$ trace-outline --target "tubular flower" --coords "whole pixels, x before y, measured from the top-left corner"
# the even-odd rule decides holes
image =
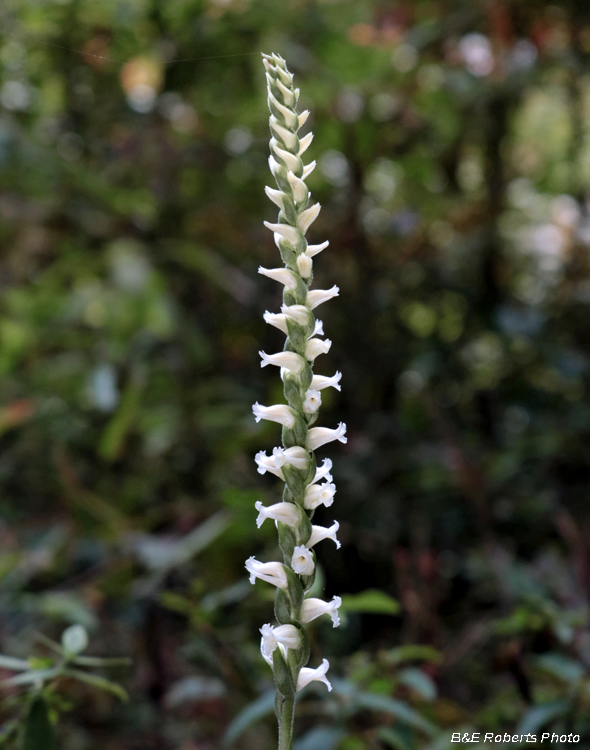
[[[331,602],[326,602],[316,598],[309,598],[304,601],[301,612],[301,621],[305,623],[309,622],[324,614],[329,614],[333,622],[333,627],[339,626],[340,622],[338,611],[342,601],[340,597],[335,596]]]
[[[261,367],[264,367],[270,364],[284,368],[293,372],[296,374],[300,374],[305,365],[305,361],[302,356],[294,352],[285,351],[274,354],[268,355],[265,352],[261,351],[259,353],[262,360]]]
[[[295,416],[291,408],[283,404],[279,404],[270,406],[264,406],[256,403],[252,407],[256,422],[258,422],[262,419],[277,422],[289,428],[293,427],[295,420]]]
[[[259,529],[263,522],[268,518],[284,523],[291,527],[296,527],[301,523],[300,509],[295,503],[283,502],[269,506],[264,506],[259,501],[255,503],[255,508],[259,511],[259,515],[257,519],[257,525]]]
[[[293,555],[291,561],[291,566],[297,575],[302,575],[309,576],[314,572],[315,564],[313,555],[307,547],[303,545],[294,547]]]
[[[304,688],[308,684],[313,681],[322,681],[327,687],[329,691],[333,690],[331,684],[325,676],[329,668],[329,663],[327,659],[323,659],[322,665],[315,669],[305,668],[301,669],[297,682],[296,692],[298,692]]]
[[[309,549],[319,542],[325,539],[330,539],[334,541],[338,549],[342,546],[336,537],[336,534],[339,528],[339,522],[336,520],[330,528],[313,525],[311,535],[306,545]]]
[[[293,77],[280,56],[263,55],[268,91],[270,146],[269,166],[277,187],[266,186],[265,193],[278,211],[276,221],[265,221],[283,260],[284,268],[260,268],[258,272],[282,284],[283,297],[280,312],[264,312],[264,321],[288,337],[282,351],[272,354],[261,351],[261,366],[273,365],[280,368],[286,403],[265,406],[255,403],[252,409],[256,420],[266,419],[282,424],[282,446],[273,449],[272,456],[261,450],[255,458],[259,474],[271,473],[286,484],[282,501],[268,506],[256,501],[258,527],[268,518],[276,522],[284,562],[262,563],[250,557],[245,564],[252,582],[259,578],[277,587],[275,609],[278,625],[265,624],[261,629],[261,654],[273,670],[277,691],[275,706],[279,724],[279,750],[291,749],[295,694],[311,681],[320,681],[332,688],[325,676],[329,666],[326,659],[316,670],[305,667],[309,654],[309,643],[302,624],[328,613],[337,626],[339,597],[329,603],[309,596],[316,574],[314,545],[324,539],[332,539],[339,548],[337,521],[330,527],[312,526],[310,517],[319,505],[332,506],[336,489],[331,476],[332,461],[326,458],[319,467],[312,452],[318,447],[335,440],[346,443],[346,427],[342,423],[335,429],[314,426],[322,403],[321,390],[330,387],[340,390],[341,373],[329,377],[312,374],[315,357],[330,351],[331,340],[319,338],[324,335],[322,322],[316,319],[313,309],[340,294],[337,286],[327,289],[310,289],[313,280],[314,258],[328,246],[328,242],[308,246],[306,236],[320,212],[320,204],[311,202],[306,180],[315,167],[315,160],[304,166],[302,158],[312,142],[312,133],[300,136],[299,131],[307,119],[309,112],[297,113],[299,92],[293,85]]]
[[[321,446],[329,442],[337,440],[343,443],[347,443],[346,432],[346,426],[344,423],[340,423],[337,429],[324,428],[320,427],[310,429],[308,433],[308,440],[307,447],[312,451]]]
[[[323,340],[318,338],[310,338],[305,345],[305,356],[307,360],[312,362],[321,354],[327,353],[330,349],[332,343],[330,339]]]
[[[285,566],[277,562],[262,563],[258,561],[252,556],[246,561],[245,566],[250,574],[249,579],[251,584],[255,583],[255,578],[259,578],[279,588],[284,589],[288,587],[287,576],[285,570]]]
[[[319,391],[328,387],[333,387],[340,392],[341,388],[339,385],[342,375],[338,370],[333,377],[318,375],[313,375],[311,384],[311,388]]]
[[[322,484],[313,484],[308,486],[305,491],[304,500],[304,507],[309,510],[314,510],[320,505],[324,505],[328,507],[332,505],[336,491],[335,484],[326,482]]]

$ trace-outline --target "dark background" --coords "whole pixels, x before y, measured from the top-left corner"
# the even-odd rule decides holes
[[[307,154],[319,164],[307,183],[324,208],[309,233],[310,242],[331,241],[316,261],[316,287],[340,286],[340,297],[319,309],[333,350],[317,362],[318,373],[343,372],[343,393],[324,391],[321,424],[348,423],[349,441],[319,451],[335,460],[336,502],[318,515],[320,524],[340,520],[341,551],[326,541],[318,550],[326,597],[345,596],[346,623],[336,631],[322,620],[312,624],[312,666],[329,657],[335,690],[311,689],[298,708],[299,750],[446,749],[453,731],[575,731],[590,741],[589,535],[590,155],[590,16],[583,3],[434,0],[430,2],[215,0],[65,0],[39,3],[5,0],[0,8],[0,580],[0,651],[17,657],[39,652],[35,631],[55,638],[71,622],[88,627],[93,655],[130,655],[134,666],[112,672],[132,694],[130,704],[64,681],[59,746],[67,750],[218,750],[230,721],[255,704],[227,745],[244,750],[274,747],[270,671],[260,657],[258,627],[272,619],[271,587],[247,584],[244,558],[277,559],[276,534],[270,523],[256,530],[254,501],[276,502],[279,483],[256,473],[253,455],[278,443],[278,426],[253,421],[250,404],[281,401],[279,373],[259,369],[258,349],[279,350],[282,336],[262,322],[263,311],[280,309],[279,285],[256,274],[257,265],[279,266],[279,255],[263,222],[277,216],[262,189],[270,183],[265,82],[259,52],[277,51],[295,74],[315,138]]]

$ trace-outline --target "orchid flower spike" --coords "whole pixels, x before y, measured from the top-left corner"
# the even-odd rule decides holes
[[[275,611],[278,623],[261,626],[261,655],[273,671],[278,690],[275,704],[279,725],[279,750],[292,748],[295,694],[313,681],[321,681],[331,690],[326,674],[330,665],[325,658],[316,669],[307,668],[310,646],[303,626],[324,614],[330,615],[335,628],[339,623],[338,608],[342,602],[337,596],[330,602],[308,597],[316,576],[316,544],[330,538],[339,549],[337,520],[329,527],[311,525],[311,517],[316,507],[333,505],[336,488],[331,474],[332,462],[328,457],[318,467],[314,453],[317,448],[334,441],[346,442],[346,426],[342,423],[335,429],[315,426],[322,403],[322,391],[330,387],[340,391],[341,372],[330,376],[314,375],[313,368],[317,357],[330,351],[331,341],[324,337],[323,323],[315,318],[314,309],[339,295],[339,288],[312,289],[315,259],[330,243],[307,244],[307,235],[314,235],[321,205],[311,200],[306,181],[317,162],[302,163],[313,138],[312,133],[300,133],[309,113],[296,111],[300,92],[293,86],[293,77],[280,55],[263,55],[270,113],[269,168],[276,184],[265,188],[266,195],[277,209],[276,220],[263,222],[271,233],[285,266],[274,268],[259,267],[259,273],[279,283],[283,294],[280,312],[264,312],[264,321],[287,337],[282,350],[272,354],[260,351],[261,367],[278,366],[286,402],[266,406],[256,402],[252,408],[256,422],[263,420],[279,423],[282,429],[282,445],[269,452],[259,451],[255,457],[258,473],[271,473],[286,485],[282,501],[269,504],[255,501],[258,528],[268,519],[276,523],[284,562],[261,562],[251,557],[245,562],[252,584],[258,578],[276,587]]]

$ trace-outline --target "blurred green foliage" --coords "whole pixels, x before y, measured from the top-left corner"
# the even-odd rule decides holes
[[[577,2],[310,0],[100,0],[4,1],[0,7],[0,441],[0,652],[28,658],[36,629],[55,637],[70,623],[88,628],[96,654],[131,656],[128,705],[64,680],[60,695],[73,709],[60,724],[58,746],[65,750],[270,749],[274,743],[270,673],[260,656],[258,627],[272,618],[271,592],[248,584],[242,562],[250,555],[274,558],[273,529],[255,530],[254,501],[276,498],[273,482],[256,474],[252,455],[279,440],[273,425],[254,425],[250,404],[280,399],[279,382],[259,369],[257,351],[279,346],[260,316],[280,305],[277,285],[256,275],[257,265],[274,266],[279,255],[261,221],[275,216],[262,191],[269,179],[267,113],[260,50],[280,52],[296,75],[315,137],[309,152],[319,163],[308,184],[324,208],[309,240],[332,242],[317,262],[317,286],[339,284],[341,297],[322,313],[333,347],[320,372],[343,371],[343,392],[325,398],[324,423],[348,422],[349,443],[332,451],[338,501],[319,523],[338,517],[343,550],[319,549],[323,593],[345,595],[346,626],[335,630],[322,621],[311,629],[314,656],[328,656],[335,689],[329,696],[311,688],[299,703],[297,750],[444,749],[455,731],[538,731],[545,727],[590,737],[589,535],[590,339],[590,9]],[[15,696],[7,694],[3,716],[10,729]]]

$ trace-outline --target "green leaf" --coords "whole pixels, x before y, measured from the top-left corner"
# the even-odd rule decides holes
[[[129,698],[128,694],[124,688],[118,684],[96,675],[91,674],[75,669],[64,669],[63,672],[64,675],[78,680],[97,688],[112,693],[124,702],[128,702]]]
[[[7,679],[0,682],[0,686],[6,687],[30,684],[41,683],[51,679],[62,672],[57,668],[51,668],[53,669],[39,670],[31,670]]]
[[[432,679],[423,671],[417,668],[408,668],[403,670],[399,674],[399,679],[402,684],[419,694],[424,700],[431,701],[435,699],[437,694],[437,689]]]
[[[397,719],[402,723],[420,730],[429,736],[433,736],[436,730],[435,726],[415,710],[405,703],[399,700],[384,695],[362,692],[355,695],[353,701],[353,705],[358,709],[366,709],[378,711],[388,714]]]
[[[521,734],[534,733],[546,726],[550,722],[565,715],[571,708],[571,703],[568,699],[564,699],[546,703],[529,709],[522,719],[515,733]]]
[[[398,614],[401,608],[397,601],[382,591],[375,589],[368,589],[357,594],[342,596],[341,612],[353,612],[392,615]]]
[[[53,729],[48,718],[48,710],[45,702],[42,698],[38,697],[32,701],[25,723],[23,738],[22,750],[56,750],[56,746]]]
[[[347,735],[346,731],[340,728],[330,727],[318,727],[308,732],[294,744],[293,750],[334,750],[342,739]]]
[[[228,747],[249,727],[258,721],[263,717],[274,711],[274,704],[275,692],[274,689],[265,693],[256,700],[244,708],[233,720],[228,728],[223,740],[223,746]]]
[[[0,668],[17,671],[21,671],[29,669],[29,665],[28,661],[14,658],[2,655],[0,655]]]
[[[580,681],[584,676],[585,669],[579,662],[559,654],[553,653],[541,656],[536,659],[536,664],[544,670],[567,684],[572,684]]]
[[[387,727],[377,729],[377,736],[384,744],[396,750],[412,750],[413,745],[409,744],[406,740],[400,733],[393,729],[388,727]]]
[[[441,656],[439,652],[431,646],[427,645],[413,644],[415,645],[405,645],[394,648],[386,652],[387,661],[392,664],[400,664],[407,661],[426,661],[438,664],[441,660]]]

